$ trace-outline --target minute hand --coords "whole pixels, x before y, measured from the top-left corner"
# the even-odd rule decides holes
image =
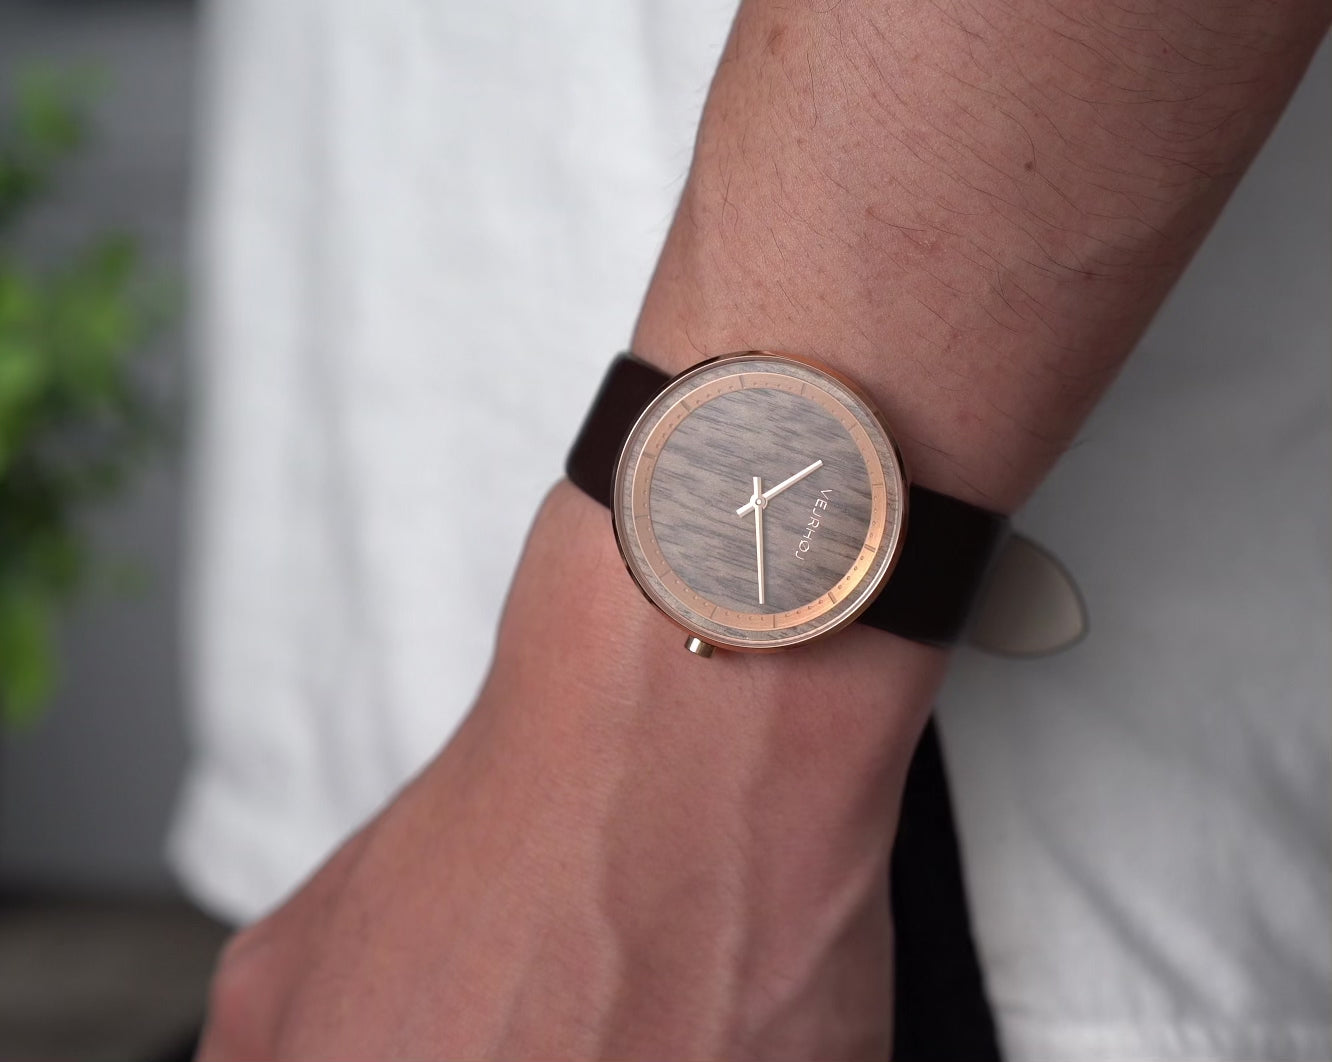
[[[805,468],[770,488],[761,495],[765,501],[770,500],[800,481],[821,467],[823,463],[821,459],[815,461]],[[754,504],[752,500],[736,510],[736,516],[743,516],[754,510]]]

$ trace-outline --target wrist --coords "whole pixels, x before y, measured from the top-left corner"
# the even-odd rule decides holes
[[[539,791],[539,802],[500,796],[485,821],[503,821],[508,799],[528,809],[524,832],[540,839],[542,885],[552,904],[595,905],[597,923],[611,928],[617,954],[651,955],[646,993],[694,1010],[681,1020],[707,1022],[706,1007],[725,1004],[741,1027],[779,1031],[787,1052],[858,1015],[881,1032],[885,979],[889,940],[886,885],[888,860],[907,766],[947,659],[945,652],[856,625],[823,642],[779,653],[719,653],[706,660],[684,650],[682,632],[639,594],[618,556],[607,510],[564,481],[548,496],[529,537],[502,620],[494,665],[473,713],[446,754],[477,762],[469,750],[482,750],[491,792]],[[834,989],[837,998],[809,998],[820,971],[831,962],[851,963],[868,974]],[[814,1014],[814,1024],[781,1033],[791,1014]],[[589,880],[609,883],[589,894]]]
[[[943,671],[946,652],[855,625],[831,639],[787,653],[722,653],[705,660],[683,650],[684,633],[639,594],[618,555],[607,511],[565,481],[552,490],[533,527],[502,620],[495,662],[482,699],[521,707],[531,725],[572,735],[604,752],[607,763],[620,764],[636,749],[650,750],[655,769],[682,779],[697,774],[704,789],[727,770],[765,772],[763,786],[791,793],[791,800],[836,818],[871,792],[895,794]],[[876,828],[884,826],[892,802],[875,810]],[[605,750],[622,747],[624,757]]]

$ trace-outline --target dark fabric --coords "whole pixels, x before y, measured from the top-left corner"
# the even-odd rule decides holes
[[[160,1054],[143,1062],[193,1062],[198,1052],[203,1031],[202,1020],[198,1027],[182,1035],[180,1039]]]
[[[908,496],[906,533],[901,555],[890,579],[859,622],[927,644],[948,645],[958,641],[984,576],[1006,532],[1008,522],[1003,516],[913,484]],[[621,354],[612,361],[566,460],[566,476],[591,497],[610,507],[615,467],[621,447],[639,415],[670,379],[667,374],[630,354]]]
[[[938,733],[932,719],[928,724],[909,769],[891,867],[891,901],[895,931],[894,1062],[1000,1062],[1001,1054],[972,934],[952,807]]]
[[[622,445],[639,416],[670,379],[667,374],[630,354],[620,354],[615,358],[603,379],[566,460],[566,474],[570,481],[607,508],[611,508],[614,474]]]

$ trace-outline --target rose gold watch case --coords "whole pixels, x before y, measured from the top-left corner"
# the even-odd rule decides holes
[[[760,652],[785,649],[827,637],[853,622],[870,606],[892,574],[900,554],[907,527],[908,474],[893,433],[872,400],[854,381],[811,358],[769,351],[747,351],[710,358],[674,376],[638,417],[622,448],[613,483],[611,513],[616,542],[627,571],[647,600],[696,640],[734,650]],[[690,412],[723,393],[762,386],[799,393],[831,412],[847,431],[864,458],[870,482],[871,516],[863,546],[847,573],[829,591],[805,605],[780,613],[742,613],[708,600],[671,569],[656,541],[648,497],[654,468],[665,442]],[[742,370],[743,363],[756,363],[752,369]]]

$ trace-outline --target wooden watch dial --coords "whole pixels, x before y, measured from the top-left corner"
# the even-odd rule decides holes
[[[750,352],[712,360],[678,377],[645,409],[626,440],[615,475],[612,510],[617,540],[628,569],[645,594],[685,629],[711,644],[741,649],[773,649],[813,640],[848,624],[870,603],[891,572],[904,532],[906,483],[897,447],[874,406],[847,381],[807,360],[763,352]]]

